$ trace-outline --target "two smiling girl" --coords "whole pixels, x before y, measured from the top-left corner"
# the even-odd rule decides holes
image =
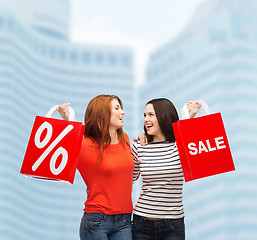
[[[185,240],[184,214],[182,200],[183,174],[172,127],[172,123],[178,121],[178,114],[173,104],[167,99],[154,99],[146,104],[144,116],[144,129],[148,144],[141,146],[139,142],[135,142],[132,148],[132,156],[128,136],[122,131],[124,113],[121,100],[117,96],[109,95],[99,95],[91,100],[86,110],[85,117],[85,130],[77,168],[89,190],[80,227],[80,240],[86,240],[131,240],[133,235],[133,239],[138,240],[154,239],[173,240]],[[131,232],[131,215],[133,208],[131,197],[133,181],[137,179],[141,173],[143,182],[142,192],[134,209],[133,220],[133,228]],[[200,107],[199,102],[188,102],[190,117],[194,117]],[[57,108],[64,119],[68,119],[68,103]]]

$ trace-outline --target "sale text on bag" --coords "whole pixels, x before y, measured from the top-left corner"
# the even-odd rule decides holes
[[[199,141],[198,144],[192,142],[188,144],[188,149],[190,150],[192,150],[188,152],[192,155],[200,154],[203,152],[209,152],[218,150],[226,148],[226,146],[224,142],[224,137],[223,136],[214,138],[210,143],[210,141],[208,138],[205,142],[203,141]]]

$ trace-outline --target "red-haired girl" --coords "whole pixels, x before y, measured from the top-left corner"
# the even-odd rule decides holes
[[[99,95],[91,100],[86,110],[85,117],[85,130],[77,168],[81,175],[88,189],[88,195],[85,203],[84,214],[81,220],[80,231],[80,240],[96,240],[116,240],[121,239],[128,240],[132,240],[131,225],[131,215],[133,207],[131,198],[133,179],[132,179],[134,163],[131,153],[130,145],[128,136],[122,131],[124,111],[121,100],[117,96],[109,95]],[[57,109],[65,120],[69,115],[67,111],[68,104],[64,104]]]

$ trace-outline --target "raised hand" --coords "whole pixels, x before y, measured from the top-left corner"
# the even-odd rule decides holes
[[[70,103],[65,103],[61,105],[58,105],[56,109],[60,114],[64,120],[68,120],[69,119],[69,115],[68,110]]]
[[[201,106],[201,103],[197,101],[193,102],[194,101],[190,101],[186,104],[189,110],[189,114],[190,118],[194,118],[194,117],[197,113],[199,110]]]

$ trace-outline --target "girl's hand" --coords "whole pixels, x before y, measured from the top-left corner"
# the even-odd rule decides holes
[[[189,110],[189,114],[190,118],[194,118],[197,113],[199,110],[201,106],[201,103],[197,101],[193,102],[194,101],[189,101],[187,104],[187,106]]]
[[[68,108],[70,104],[71,103],[65,103],[61,105],[58,105],[56,109],[60,114],[64,120],[68,120],[69,118]]]
[[[139,140],[140,141],[140,145],[143,146],[144,146],[149,143],[148,142],[146,135],[143,133],[141,134],[139,134],[138,138],[135,138],[133,139],[134,141],[135,142]]]

